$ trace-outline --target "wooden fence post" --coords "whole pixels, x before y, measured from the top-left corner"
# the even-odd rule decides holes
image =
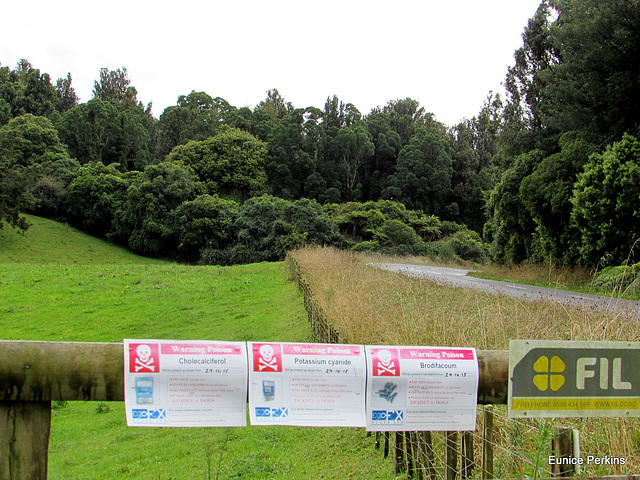
[[[574,434],[573,429],[565,428],[557,426],[553,426],[552,429],[553,434],[551,447],[552,451],[556,458],[569,458],[574,456]],[[571,477],[575,475],[575,466],[572,464],[567,464],[559,465],[555,462],[551,467],[553,476],[566,477]]]
[[[46,480],[47,476],[49,438],[51,421],[51,401],[30,402],[26,401],[0,401],[0,478],[10,480]]]
[[[405,471],[406,465],[404,461],[404,432],[395,432],[395,446],[394,465],[394,469],[395,475]]]
[[[414,450],[413,449],[415,467],[414,468],[417,474],[417,480],[424,480],[425,476],[425,463],[423,463],[426,446],[423,439],[422,432],[416,432],[413,432]]]
[[[489,480],[495,478],[494,474],[493,459],[494,430],[493,425],[494,421],[493,414],[493,405],[487,405],[484,410],[483,427],[482,454],[483,452],[482,465],[482,479]]]
[[[415,462],[414,451],[414,443],[413,432],[407,431],[405,434],[406,456],[406,469],[408,478],[414,478],[414,471],[416,466]]]
[[[421,464],[425,467],[427,477],[431,480],[435,480],[437,478],[437,474],[434,461],[434,456],[431,432],[427,431],[422,431],[424,432],[420,432],[421,442],[422,447],[421,450],[421,456],[420,460]]]
[[[389,454],[390,436],[390,431],[389,433],[388,431],[383,433],[384,439],[383,458],[387,458]]]
[[[474,467],[474,459],[473,436],[471,432],[465,431],[462,438],[462,449],[461,470],[462,478],[466,480],[470,478],[472,475]]]
[[[458,432],[446,432],[445,437],[445,442],[446,446],[445,453],[445,466],[446,470],[445,475],[445,480],[455,480],[458,472],[458,452],[457,448],[458,436]]]

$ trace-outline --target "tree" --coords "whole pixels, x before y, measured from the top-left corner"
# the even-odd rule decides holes
[[[375,202],[357,203],[359,202],[345,202],[347,203],[329,205],[325,206],[325,211],[327,211],[342,233],[346,238],[355,243],[373,240],[375,231],[379,229],[388,217],[380,210],[379,205]],[[402,204],[400,208],[404,208]]]
[[[250,116],[250,128],[249,132],[261,141],[266,142],[269,136],[272,132],[278,122],[278,121],[271,116],[268,112],[262,109],[255,109]],[[246,118],[247,114],[244,110],[243,114]]]
[[[386,220],[397,220],[414,228],[421,233],[430,228],[432,219],[412,210],[407,210],[404,204],[395,201],[385,200],[378,201],[358,202],[348,202],[340,204],[329,204],[324,206],[324,210],[338,226],[342,235],[355,242],[359,242],[372,240]]]
[[[30,210],[38,216],[60,219],[65,219],[64,204],[68,187],[74,179],[77,173],[80,168],[80,164],[74,159],[67,157],[63,157],[50,163],[43,168],[43,174],[32,188],[31,191],[36,200],[36,205]]]
[[[278,90],[274,88],[267,91],[267,97],[256,106],[256,110],[261,110],[274,120],[278,121],[283,119],[294,111],[294,108],[291,102],[287,102],[280,94]]]
[[[399,155],[395,173],[389,178],[387,186],[383,192],[383,198],[399,201],[411,209],[423,210],[425,213],[438,215],[445,207],[451,190],[452,161],[448,143],[441,137],[428,131],[425,126],[417,129],[409,144],[402,149]]]
[[[20,214],[36,205],[36,199],[30,191],[44,172],[45,168],[52,163],[61,160],[69,160],[66,150],[60,141],[56,131],[48,119],[28,114],[13,119],[0,128],[0,229],[5,221],[13,226],[24,230],[28,226],[24,218]]]
[[[339,129],[352,126],[361,119],[361,115],[357,108],[351,103],[344,104],[335,94],[332,98],[328,97],[325,103],[323,115],[323,120],[324,128],[328,130],[333,127],[335,127]]]
[[[303,235],[305,244],[320,245],[337,245],[341,240],[337,226],[316,201],[304,198],[301,198],[287,205],[284,212],[285,220],[293,226],[294,230]]]
[[[174,219],[176,211],[182,203],[193,200],[197,193],[197,178],[192,169],[180,162],[165,161],[159,164],[147,166],[143,173],[135,175],[127,192],[127,198],[116,216],[114,224],[116,236],[126,242],[131,249],[142,254],[154,256],[167,255],[175,255],[177,244],[177,233]]]
[[[424,107],[421,107],[418,101],[408,98],[389,101],[381,112],[389,115],[390,122],[392,130],[398,133],[403,146],[409,145],[410,141],[417,129],[426,126],[431,128],[429,129],[437,128],[437,123],[434,119],[432,114],[425,111]],[[444,126],[440,125],[441,130],[437,133],[444,133]]]
[[[506,84],[510,102],[519,104],[518,108],[522,110],[524,119],[528,126],[533,129],[539,128],[542,124],[541,110],[544,100],[544,73],[560,62],[560,55],[554,38],[550,31],[551,17],[551,10],[548,0],[543,0],[533,17],[529,19],[527,26],[522,34],[523,46],[514,53],[515,65],[508,69]]]
[[[68,73],[66,78],[61,78],[57,80],[55,89],[56,89],[58,100],[55,107],[58,112],[63,113],[78,105],[79,100],[72,85],[72,79],[70,73]]]
[[[541,261],[551,258],[558,263],[571,264],[575,262],[579,255],[576,248],[576,230],[571,220],[573,189],[578,175],[596,148],[587,142],[575,131],[562,136],[560,140],[561,151],[545,158],[535,168],[533,172],[522,180],[519,195],[536,225],[535,240],[537,244],[532,251],[535,260]]]
[[[12,112],[11,105],[5,100],[1,98],[0,99],[0,126],[4,125],[9,122],[9,121],[12,117]]]
[[[15,78],[13,72],[7,67],[0,66],[0,126],[6,124],[13,116],[13,102],[17,94],[17,90],[15,82],[12,80]]]
[[[360,170],[363,165],[374,153],[374,145],[371,140],[371,136],[363,125],[358,125],[352,128],[348,127],[340,129],[335,139],[336,148],[339,153],[340,162],[340,166],[343,173],[342,183],[344,190],[344,197],[348,199],[361,196],[361,188],[358,184]]]
[[[5,158],[10,162],[10,166],[20,166],[43,165],[62,158],[69,158],[65,147],[60,140],[56,130],[48,118],[27,114],[13,119],[3,127],[0,136],[0,150]]]
[[[221,126],[236,115],[236,109],[225,100],[219,97],[214,98],[203,92],[192,91],[189,95],[179,97],[176,106],[166,108],[159,118],[157,148],[158,158],[162,160],[169,154],[174,147],[185,144],[191,140],[204,140],[216,134]]]
[[[550,146],[545,144],[547,137],[553,137],[554,132],[548,132],[548,126],[544,121],[544,110],[547,105],[546,84],[549,71],[560,62],[561,55],[550,29],[551,21],[551,10],[548,0],[543,0],[533,17],[529,21],[522,35],[524,45],[514,53],[515,65],[509,68],[504,82],[507,92],[507,101],[503,111],[503,130],[501,134],[501,152],[503,169],[508,168],[516,155],[538,148],[550,153],[554,146],[552,138]]]
[[[282,245],[278,243],[278,238],[292,234],[294,230],[292,225],[284,220],[285,209],[290,202],[270,195],[252,198],[243,204],[237,223],[238,234],[237,241],[242,246],[248,261],[277,261],[283,258],[285,252]]]
[[[532,243],[536,227],[530,213],[524,205],[520,190],[523,179],[530,176],[546,155],[541,150],[534,150],[517,156],[512,166],[503,173],[501,178],[491,193],[487,205],[490,217],[490,223],[484,229],[490,228],[492,237],[486,240],[493,242],[493,251],[494,259],[501,262],[520,263],[532,254],[533,248]]]
[[[130,108],[119,113],[117,119],[120,129],[120,139],[115,160],[121,166],[124,171],[136,170],[141,172],[148,165],[153,162],[153,143],[152,139],[155,128],[155,122],[151,121],[149,116],[137,108]]]
[[[380,197],[383,187],[387,180],[395,171],[396,164],[398,155],[402,147],[400,135],[391,128],[391,123],[389,114],[381,113],[376,113],[367,118],[366,125],[372,140],[374,147],[374,153],[363,165],[363,174],[362,181],[363,185],[364,199],[371,200],[376,200]]]
[[[126,67],[122,67],[115,70],[111,70],[107,68],[100,68],[99,79],[94,82],[93,95],[103,101],[110,103],[120,111],[138,107],[142,109],[142,105],[138,103],[137,96],[137,90],[131,84]],[[151,103],[146,108],[146,113],[150,114],[151,108]]]
[[[166,108],[160,116],[158,124],[158,131],[156,151],[159,159],[164,160],[169,153],[177,146],[186,143],[189,139],[183,137],[183,133],[194,121],[198,111],[192,109],[178,106],[173,106]]]
[[[114,222],[118,211],[122,208],[127,197],[127,190],[132,181],[126,178],[113,166],[104,166],[101,162],[94,165],[86,165],[80,168],[66,191],[65,208],[69,221],[91,235],[110,238],[114,235]]]
[[[236,236],[235,225],[238,215],[239,206],[236,202],[205,194],[197,197],[193,200],[184,202],[176,209],[174,217],[176,226],[177,242],[177,249],[181,257],[188,260],[195,260],[201,257],[202,252],[206,250],[223,250],[232,246]]]
[[[479,169],[479,156],[474,146],[474,132],[470,121],[466,120],[451,128],[450,139],[452,164],[451,193],[451,202],[454,202],[459,207],[463,223],[467,218],[467,209],[471,201],[472,192],[475,186],[474,183],[475,176]]]
[[[232,117],[236,109],[232,106],[224,99],[220,97],[212,98],[204,92],[196,92],[192,91],[187,97],[181,96],[178,100],[178,107],[194,110],[196,114],[193,119],[180,134],[181,144],[183,144],[190,140],[204,140],[214,135],[219,131],[219,127]]]
[[[100,162],[106,165],[118,164],[122,171],[142,170],[153,161],[152,142],[154,125],[147,114],[140,109],[136,107],[120,111],[109,102],[94,98],[85,104],[81,104],[64,113],[56,125],[61,138],[68,146],[70,154],[83,164],[94,162]]]
[[[267,184],[265,165],[266,145],[248,133],[234,128],[228,127],[223,129],[215,136],[203,141],[193,141],[175,148],[167,158],[167,162],[182,162],[193,169],[200,181],[204,183],[207,193],[239,201],[244,201],[265,192]]]
[[[13,168],[9,168],[5,159],[0,156],[0,229],[2,229],[5,221],[14,228],[22,230],[26,230],[29,226],[28,222],[20,214],[35,204],[33,196],[28,193],[30,189],[35,183],[34,176],[29,170],[22,167]]]
[[[503,103],[500,95],[490,91],[478,115],[472,118],[469,123],[469,127],[472,132],[473,147],[478,157],[478,170],[501,174],[503,172],[495,172],[493,159],[498,152],[499,141],[499,137],[502,126],[502,121]],[[500,177],[497,175],[496,180]]]
[[[8,122],[7,114],[11,118],[27,114],[32,114],[38,116],[50,116],[56,108],[58,97],[55,88],[51,83],[50,76],[46,73],[41,74],[39,69],[34,68],[28,60],[21,58],[13,72],[6,67],[0,69],[0,110],[4,110],[3,116]]]
[[[581,262],[589,266],[597,266],[601,261],[606,265],[619,265],[638,254],[638,239],[640,239],[640,212],[637,207],[640,202],[640,143],[637,138],[625,134],[622,140],[607,148],[603,154],[592,154],[589,163],[579,175],[574,189],[572,219],[576,224],[580,234],[580,246]]]
[[[364,161],[373,154],[373,147],[370,136],[361,120],[361,113],[351,104],[345,104],[335,96],[326,100],[324,111],[320,111],[316,109],[307,109],[307,118],[306,127],[312,135],[308,144],[312,148],[308,150],[314,157],[315,171],[312,177],[306,178],[310,188],[306,194],[324,202],[335,202],[344,199],[360,198],[362,194],[362,188],[359,184],[360,168]]]
[[[493,186],[491,158],[497,153],[497,134],[499,127],[500,98],[490,93],[478,115],[469,120],[465,120],[450,129],[449,136],[453,168],[451,196],[449,202],[458,206],[459,214],[456,221],[463,223],[476,232],[481,233],[486,219],[484,208],[488,192]]]
[[[225,122],[228,125],[248,132],[256,136],[262,140],[264,140],[264,137],[259,136],[254,129],[254,112],[250,108],[245,106],[240,108],[233,111],[229,117]]]
[[[301,198],[304,194],[304,181],[315,169],[310,155],[303,150],[305,146],[305,139],[303,123],[304,119],[302,110],[296,110],[277,124],[268,138],[267,144],[268,150],[266,162],[266,171],[271,191],[274,195],[291,200]]]
[[[557,19],[550,30],[561,53],[562,62],[554,67],[547,79],[547,111],[548,123],[563,131],[584,130],[594,136],[591,141],[602,147],[620,139],[624,132],[636,133],[640,125],[640,85],[637,80],[640,75],[640,62],[638,58],[638,46],[640,42],[640,9],[636,0],[613,0],[605,2],[594,0],[555,0],[552,4],[557,11]]]
[[[336,225],[323,212],[321,207],[315,201],[304,199],[292,202],[268,195],[250,199],[242,205],[236,225],[237,229],[237,244],[234,252],[230,252],[234,262],[261,261],[274,261],[283,259],[287,250],[309,243],[316,244],[332,244],[338,240]]]
[[[68,146],[70,154],[82,164],[93,162],[100,162],[106,165],[118,162],[118,151],[121,135],[121,128],[117,121],[118,111],[112,104],[95,97],[85,104],[81,104],[64,113],[56,125],[61,139]]]
[[[320,109],[313,107],[309,107],[304,110],[303,118],[302,145],[302,150],[308,154],[312,163],[314,171],[318,170],[319,164],[323,151],[322,151],[325,140],[326,133],[322,123],[322,117],[323,113]]]

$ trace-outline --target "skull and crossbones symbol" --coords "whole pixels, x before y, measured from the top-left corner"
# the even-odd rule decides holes
[[[262,345],[259,350],[260,354],[258,363],[259,371],[263,371],[265,369],[271,369],[276,372],[278,369],[277,359],[274,355],[274,351],[272,345]]]
[[[139,372],[141,370],[146,369],[152,372],[155,372],[154,358],[152,357],[152,353],[151,348],[147,345],[143,344],[138,346],[136,350],[137,357],[135,360],[135,372]]]
[[[393,375],[396,375],[396,368],[395,363],[392,359],[391,353],[387,350],[380,350],[378,353],[378,365],[377,363],[378,371],[378,375],[386,373]]]

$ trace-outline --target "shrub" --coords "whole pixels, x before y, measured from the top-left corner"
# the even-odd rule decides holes
[[[427,244],[421,238],[411,227],[398,220],[387,220],[375,234],[382,247],[381,251],[395,255],[429,255],[435,251]]]
[[[202,195],[191,201],[184,202],[177,208],[174,216],[178,243],[178,251],[182,257],[189,260],[198,258],[203,250],[220,250],[231,246],[235,239],[235,223],[238,216],[239,207],[235,202],[208,195]]]
[[[627,289],[634,293],[640,292],[640,263],[633,264],[635,265],[608,267],[603,269],[594,282],[595,286],[601,287],[614,290],[615,289],[623,290]]]
[[[351,250],[358,252],[374,252],[380,248],[380,244],[375,240],[366,241],[360,242],[354,245]]]
[[[63,182],[51,176],[47,175],[40,178],[30,192],[35,198],[37,203],[33,209],[33,213],[40,216],[47,217],[54,217],[62,214],[65,195],[65,190]]]
[[[436,251],[436,256],[441,260],[447,262],[458,262],[462,259],[456,255],[452,243],[449,241],[441,241],[436,243],[435,247]]]
[[[481,240],[479,236],[476,232],[467,229],[463,229],[455,233],[448,241],[456,255],[463,259],[477,263],[486,263],[488,258],[488,248]]]

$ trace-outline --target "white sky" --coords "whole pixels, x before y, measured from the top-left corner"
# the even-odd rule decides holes
[[[477,114],[490,90],[498,93],[515,50],[522,45],[521,35],[529,17],[533,16],[541,0],[326,0],[320,1],[288,0],[181,1],[114,0],[99,3],[85,0],[33,0],[26,2],[4,1],[0,18],[0,64],[13,69],[20,58],[26,58],[38,69],[51,75],[53,82],[71,72],[73,86],[82,103],[89,100],[101,67],[116,69],[125,66],[143,104],[153,101],[153,113],[157,118],[167,106],[176,105],[177,97],[195,90],[222,97],[236,107],[254,106],[266,97],[266,90],[276,87],[284,98],[296,107],[323,107],[328,96],[337,95],[344,103],[352,103],[364,114],[390,100],[411,97],[449,126]]]

